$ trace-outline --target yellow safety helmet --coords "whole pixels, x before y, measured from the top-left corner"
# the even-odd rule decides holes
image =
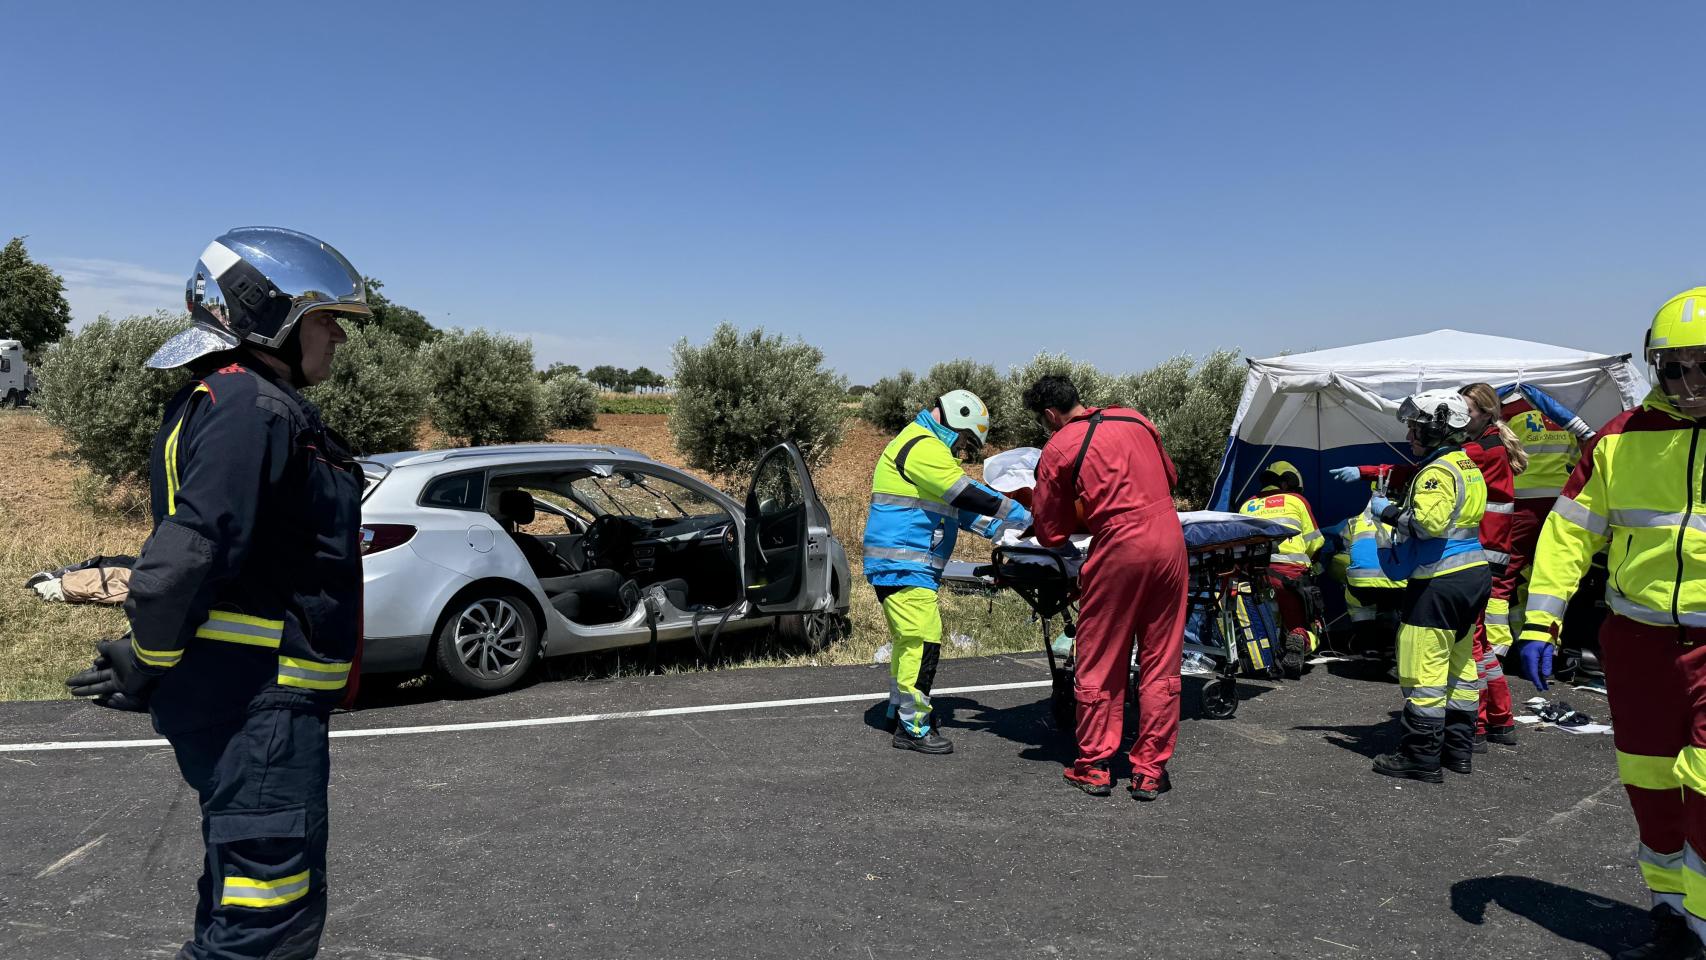
[[[1653,320],[1646,337],[1645,350],[1649,357],[1655,350],[1694,347],[1706,347],[1706,287],[1696,287],[1673,296],[1659,309]]]
[[[1652,373],[1652,379],[1663,393],[1684,412],[1691,416],[1706,414],[1706,385],[1701,384],[1700,371],[1706,364],[1706,287],[1696,287],[1673,296],[1658,310],[1647,333],[1644,352]]]
[[[1297,488],[1300,492],[1304,487],[1302,475],[1295,466],[1285,461],[1277,461],[1267,466],[1262,472],[1259,479],[1265,489],[1271,486],[1279,486],[1282,480],[1289,477],[1295,482]]]

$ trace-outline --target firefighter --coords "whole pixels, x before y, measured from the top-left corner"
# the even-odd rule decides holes
[[[1314,559],[1324,545],[1324,536],[1318,527],[1309,503],[1304,497],[1302,476],[1296,467],[1285,461],[1278,461],[1263,469],[1258,478],[1262,492],[1243,503],[1241,513],[1275,522],[1294,531],[1297,535],[1278,544],[1269,564],[1269,577],[1285,636],[1282,663],[1285,674],[1294,679],[1302,676],[1306,656],[1317,644],[1319,611],[1308,578]]]
[[[1509,623],[1510,604],[1517,592],[1517,577],[1510,564],[1512,547],[1511,525],[1514,513],[1514,479],[1525,471],[1528,461],[1524,446],[1501,416],[1501,404],[1492,385],[1475,382],[1458,389],[1470,407],[1469,443],[1464,447],[1482,473],[1489,497],[1481,525],[1481,542],[1488,562],[1491,585],[1490,597],[1475,629],[1474,652],[1483,686],[1477,720],[1475,752],[1487,752],[1489,742],[1516,746],[1516,723],[1512,712],[1510,692],[1498,651],[1508,651],[1512,641]]]
[[[191,378],[169,403],[151,452],[153,531],[135,563],[126,610],[131,633],[99,644],[95,667],[69,680],[73,693],[112,707],[149,710],[156,730],[170,742],[184,780],[198,792],[205,850],[193,936],[178,955],[186,960],[292,959],[315,956],[326,915],[328,716],[351,682],[358,640],[362,577],[359,542],[361,472],[300,389],[327,379],[336,347],[346,339],[338,318],[370,315],[362,276],[334,248],[295,230],[253,227],[230,230],[204,249],[185,294],[194,325],[162,346],[146,363],[153,369],[189,368]]]
[[[1139,676],[1136,694],[1138,732],[1130,751],[1132,779],[1127,791],[1137,801],[1152,801],[1172,787],[1166,766],[1174,751],[1179,723],[1180,675],[1188,570],[1184,536],[1171,496],[1178,475],[1152,424],[1135,411],[1117,407],[1086,409],[1070,379],[1047,375],[1028,388],[1022,401],[1053,434],[1040,455],[1033,499],[1037,539],[1046,546],[1062,546],[1079,527],[1080,510],[1094,541],[1079,574],[1081,601],[1075,679],[1077,758],[1063,773],[1068,782],[1094,796],[1109,796],[1113,782],[1108,764],[1122,741],[1124,706],[1135,638]]]
[[[1466,775],[1470,770],[1481,685],[1473,653],[1473,631],[1490,593],[1491,581],[1479,536],[1487,500],[1487,485],[1474,461],[1463,450],[1472,418],[1465,398],[1450,390],[1431,390],[1411,396],[1401,403],[1397,418],[1408,426],[1408,439],[1419,464],[1401,503],[1376,494],[1369,508],[1392,532],[1392,545],[1380,550],[1381,565],[1390,578],[1408,580],[1398,639],[1399,677],[1406,701],[1401,718],[1403,734],[1397,751],[1376,757],[1372,769],[1378,774],[1433,783],[1442,782],[1441,766]]]
[[[1627,960],[1706,957],[1706,758],[1706,703],[1698,695],[1706,681],[1706,575],[1706,499],[1701,488],[1706,453],[1706,286],[1671,297],[1658,311],[1646,336],[1645,351],[1655,386],[1640,407],[1617,416],[1591,441],[1544,524],[1534,562],[1524,626],[1517,651],[1523,675],[1544,691],[1565,610],[1597,551],[1609,548],[1608,615],[1600,631],[1600,655],[1608,688],[1620,777],[1627,791],[1640,833],[1637,860],[1652,897],[1653,941],[1619,955]]]
[[[893,746],[929,754],[951,754],[953,745],[934,725],[929,697],[939,657],[942,631],[937,595],[943,571],[954,550],[959,530],[967,529],[993,541],[1007,531],[1019,532],[1030,528],[1031,518],[1026,508],[966,476],[954,451],[961,448],[982,449],[989,432],[989,415],[985,404],[969,390],[953,390],[941,396],[931,409],[924,410],[886,446],[876,466],[864,541],[864,572],[877,594],[891,633],[891,696],[887,714],[894,723]]]

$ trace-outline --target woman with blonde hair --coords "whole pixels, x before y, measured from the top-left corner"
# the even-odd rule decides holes
[[[1495,650],[1507,650],[1512,641],[1509,620],[1509,605],[1517,590],[1517,572],[1510,565],[1512,521],[1515,507],[1514,477],[1526,468],[1527,456],[1520,441],[1501,417],[1501,404],[1497,393],[1489,383],[1471,383],[1458,390],[1470,406],[1470,442],[1464,448],[1482,472],[1488,486],[1488,504],[1480,528],[1480,537],[1492,574],[1492,592],[1474,633],[1474,654],[1483,686],[1477,721],[1475,751],[1484,752],[1489,741],[1515,746],[1515,727],[1508,683]]]

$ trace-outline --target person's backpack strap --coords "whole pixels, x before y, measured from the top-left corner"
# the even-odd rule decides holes
[[[913,438],[905,443],[895,455],[895,467],[902,479],[909,483],[913,483],[905,471],[905,464],[908,456],[913,447],[928,437],[922,435]]]
[[[1105,416],[1103,411],[1099,410],[1090,416],[1084,440],[1071,469],[1071,487],[1076,491],[1079,473],[1097,427],[1101,422],[1125,422],[1138,424],[1146,429],[1159,446],[1159,438],[1153,426],[1143,419],[1135,417],[1113,416]]]

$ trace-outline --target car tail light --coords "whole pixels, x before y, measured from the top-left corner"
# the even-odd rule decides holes
[[[407,543],[417,531],[414,526],[402,524],[371,524],[361,527],[361,555],[366,555],[383,551]]]

